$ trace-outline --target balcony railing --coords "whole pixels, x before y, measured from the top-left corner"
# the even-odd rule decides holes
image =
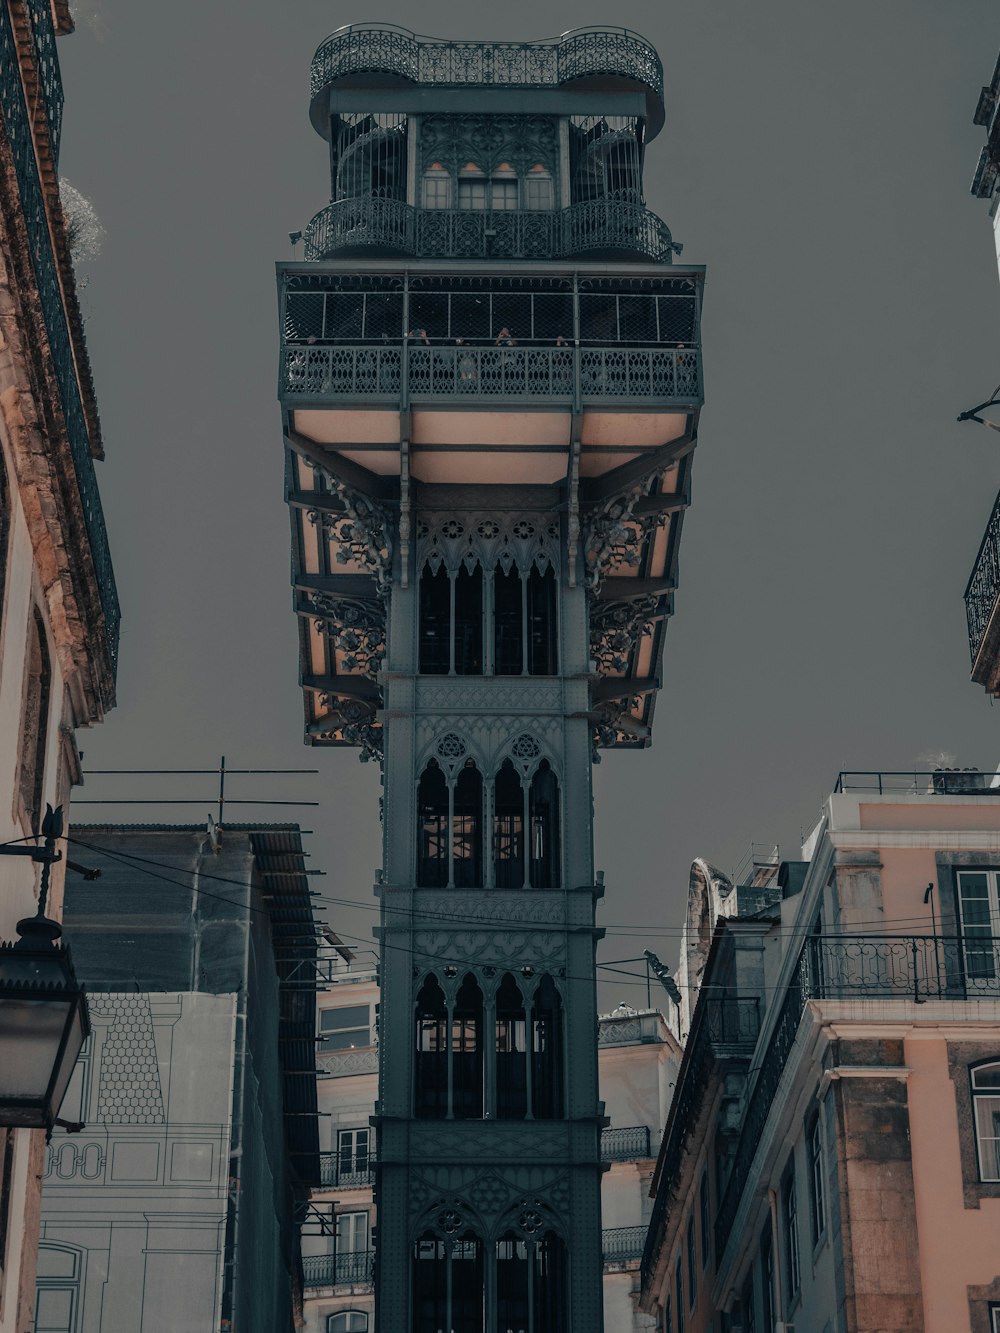
[[[605,1263],[619,1263],[641,1259],[648,1229],[644,1226],[605,1229],[602,1233],[602,1249]]]
[[[106,626],[107,646],[113,671],[117,662],[120,612],[105,525],[75,361],[32,136],[31,123],[20,78],[16,47],[8,6],[0,2],[0,107],[14,162],[32,266],[79,491],[87,534]],[[50,49],[43,9],[34,4],[32,15],[44,100],[51,120],[50,132],[58,136],[58,117],[61,106],[61,86],[54,51]]]
[[[319,1070],[331,1076],[342,1077],[378,1073],[378,1048],[369,1047],[336,1051],[327,1051],[319,1050],[316,1057]]]
[[[940,769],[916,771],[843,771],[839,773],[834,790],[838,793],[861,792],[883,795],[957,795],[1000,796],[1000,786],[990,786],[997,775],[973,769]]]
[[[323,41],[315,53],[310,72],[311,96],[338,79],[357,74],[387,74],[412,82],[450,86],[547,87],[582,78],[608,75],[644,84],[662,99],[663,68],[654,48],[645,39],[628,29],[615,27],[581,28],[552,39],[529,43],[444,41],[421,36],[398,26],[361,23],[340,28]]]
[[[1000,586],[1000,494],[998,492],[964,596],[966,608],[971,659],[974,667],[995,607]]]
[[[356,1287],[369,1287],[373,1284],[374,1261],[374,1250],[328,1255],[303,1257],[303,1268],[304,1284],[307,1288],[328,1286],[349,1285]]]
[[[729,1238],[763,1130],[775,1100],[782,1075],[808,999],[905,1000],[916,1002],[981,999],[1000,1000],[1000,938],[970,930],[964,937],[924,936],[823,936],[807,938],[800,951],[748,1101],[729,1178],[716,1221],[717,1252],[721,1255]]]
[[[370,1157],[343,1160],[338,1152],[320,1153],[321,1183],[323,1187],[366,1188],[372,1183],[374,1172],[374,1159]]]
[[[639,203],[625,200],[583,202],[558,211],[444,209],[417,208],[397,200],[369,197],[334,201],[314,216],[304,234],[305,259],[322,260],[343,251],[372,248],[422,257],[490,259],[495,258],[553,259],[595,252],[620,251],[666,263],[681,249],[662,220]]]
[[[601,1161],[606,1162],[628,1162],[650,1158],[650,1128],[644,1125],[617,1129],[613,1128],[604,1128],[601,1135]]]
[[[294,402],[369,399],[395,401],[401,397],[405,375],[409,399],[456,401],[462,399],[571,401],[576,383],[584,403],[611,400],[690,403],[701,401],[701,360],[698,348],[602,347],[572,347],[419,346],[343,345],[284,346],[281,365],[281,395]]]

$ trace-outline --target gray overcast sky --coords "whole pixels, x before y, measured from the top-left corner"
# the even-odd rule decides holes
[[[910,768],[937,750],[965,765],[995,766],[999,715],[970,682],[962,594],[1000,479],[1000,436],[954,419],[1000,381],[997,328],[1000,299],[987,207],[967,192],[984,134],[970,123],[980,87],[991,75],[1000,37],[994,0],[851,0],[834,6],[814,0],[642,0],[612,13],[595,3],[383,4],[377,14],[306,0],[77,1],[78,33],[59,42],[67,97],[62,172],[95,203],[108,234],[82,294],[109,460],[99,470],[124,614],[118,710],[84,741],[87,767],[197,767],[212,763],[320,769],[320,778],[257,782],[247,795],[321,799],[321,810],[301,812],[326,894],[368,901],[378,860],[377,775],[351,752],[307,751],[302,735],[276,383],[275,259],[289,256],[288,237],[329,199],[326,147],[307,122],[309,60],[318,41],[343,22],[375,17],[441,36],[527,40],[614,17],[652,39],[665,62],[668,123],[647,154],[647,197],[685,247],[683,260],[708,264],[704,330],[706,398],[652,750],[606,758],[597,771],[597,853],[608,879],[602,921],[650,929],[607,939],[603,957],[626,958],[650,943],[673,961],[691,858],[701,853],[729,870],[753,840],[776,842],[792,857],[840,767]],[[333,926],[364,936],[373,914],[332,908]],[[132,818],[201,818],[201,808],[170,810],[111,811]],[[213,786],[172,780],[171,793],[198,797]],[[93,778],[81,797],[126,791]],[[623,981],[603,998],[642,998]],[[77,821],[109,812],[80,805]]]

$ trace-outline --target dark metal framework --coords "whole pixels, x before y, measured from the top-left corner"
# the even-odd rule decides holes
[[[970,653],[974,667],[996,607],[998,594],[1000,590],[1000,493],[997,494],[964,595],[967,618]]]

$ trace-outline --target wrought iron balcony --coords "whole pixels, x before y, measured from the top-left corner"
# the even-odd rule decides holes
[[[629,1227],[606,1229],[602,1231],[602,1250],[605,1263],[622,1263],[641,1260],[647,1233],[646,1226]]]
[[[626,1162],[647,1159],[651,1156],[650,1145],[650,1130],[647,1125],[622,1128],[604,1128],[601,1134],[601,1161],[606,1162]]]
[[[304,232],[305,258],[313,262],[360,249],[425,257],[489,259],[494,258],[552,259],[592,253],[621,252],[667,263],[681,250],[664,222],[638,202],[619,200],[582,202],[559,211],[444,209],[423,209],[392,199],[365,197],[334,201],[314,216]]]
[[[347,1285],[358,1288],[370,1288],[373,1283],[374,1261],[374,1250],[303,1257],[304,1286],[308,1288]]]
[[[0,3],[0,110],[12,153],[34,277],[57,385],[105,622],[108,651],[113,671],[117,664],[120,612],[105,525],[91,450],[91,442],[77,375],[77,366],[50,231],[43,190],[34,149],[31,120],[25,101],[8,5]],[[56,151],[61,100],[61,85],[50,31],[51,17],[44,17],[49,7],[36,0],[32,5],[32,17],[43,92],[50,124],[53,155]]]
[[[973,670],[973,679],[994,691],[1000,672],[1000,648],[991,633],[992,651],[982,652],[993,620],[1000,590],[1000,494],[997,495],[964,596],[966,608],[970,651]]]
[[[1000,937],[968,931],[964,938],[929,935],[899,936],[819,936],[806,939],[799,954],[746,1107],[735,1156],[716,1222],[717,1247],[721,1256],[729,1238],[750,1170],[807,1002],[811,999],[870,1000],[923,1002],[979,999],[1000,1000]]]
[[[338,1152],[320,1153],[321,1184],[325,1187],[338,1187],[348,1189],[367,1188],[372,1182],[374,1171],[374,1157],[343,1160]]]
[[[663,92],[663,69],[655,48],[637,33],[617,26],[580,28],[551,39],[522,43],[507,42],[445,41],[419,35],[399,26],[362,22],[340,28],[321,43],[312,60],[310,78],[312,97],[336,81],[349,76],[380,74],[408,82],[446,86],[553,87],[576,80],[611,76],[647,87],[661,100]]]
[[[577,383],[583,403],[619,401],[690,404],[702,401],[700,349],[696,348],[632,347],[549,347],[439,346],[390,344],[285,346],[282,353],[280,395],[294,406],[365,400],[399,401],[404,385],[409,400],[530,400],[570,403]]]

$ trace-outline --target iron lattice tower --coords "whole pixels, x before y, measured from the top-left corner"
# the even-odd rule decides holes
[[[601,1317],[600,1126],[596,1052],[595,907],[604,890],[593,868],[591,764],[601,747],[648,745],[702,393],[699,329],[703,269],[672,262],[680,248],[643,200],[643,153],[663,123],[662,66],[650,45],[627,29],[581,30],[535,44],[432,41],[389,26],[353,25],[330,36],[313,57],[311,120],[329,146],[333,198],[305,230],[305,259],[278,265],[282,345],[280,379],[308,742],[356,747],[383,766],[384,863],[379,882],[382,942],[376,1311],[381,1332],[600,1333]]]

